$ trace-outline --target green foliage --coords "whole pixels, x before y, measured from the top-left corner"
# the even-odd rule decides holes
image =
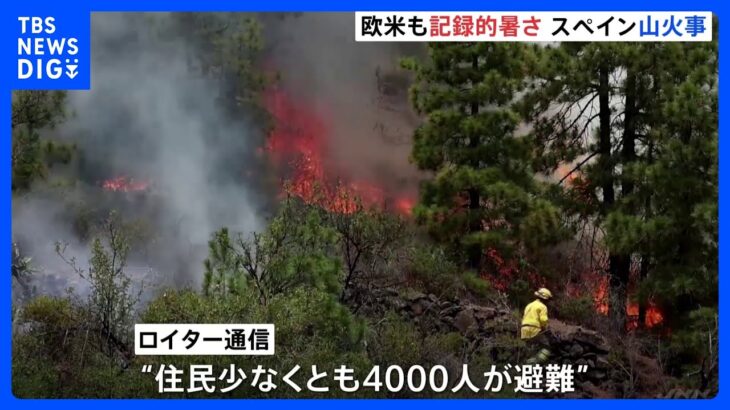
[[[425,224],[436,238],[464,256],[472,269],[481,270],[485,249],[494,248],[507,255],[522,252],[524,246],[535,246],[554,237],[560,226],[559,212],[543,200],[535,203],[536,186],[531,167],[530,139],[516,134],[520,116],[511,108],[523,88],[529,54],[524,45],[511,43],[441,43],[429,45],[429,62],[419,63],[412,59],[403,61],[403,66],[416,73],[416,82],[411,91],[414,108],[427,119],[415,132],[411,159],[421,170],[433,171],[433,177],[422,184],[420,202],[414,211],[417,221]]]
[[[481,298],[486,298],[494,295],[494,290],[489,282],[481,278],[471,271],[466,271],[462,276],[462,280],[467,291]]]
[[[127,249],[123,247],[113,239],[109,250],[103,246],[101,240],[97,238],[92,245],[92,257],[90,261],[91,267],[88,273],[88,279],[92,285],[91,302],[95,309],[95,313],[104,327],[108,327],[112,331],[116,328],[123,328],[131,317],[131,312],[133,304],[129,294],[131,283],[129,278],[122,271]],[[116,257],[120,260],[119,264],[116,263]]]
[[[707,43],[700,45],[669,45],[648,50],[653,61],[657,61],[664,70],[658,78],[660,89],[656,91],[650,113],[650,137],[643,160],[627,168],[626,177],[634,181],[637,188],[630,196],[622,198],[622,202],[606,219],[606,241],[609,247],[625,252],[639,251],[645,257],[647,265],[646,279],[641,283],[641,298],[651,298],[662,306],[668,326],[686,324],[697,307],[717,308],[717,291],[718,233],[717,229],[718,173],[717,43]],[[638,212],[632,206],[635,202],[643,205]]]
[[[668,358],[667,366],[671,372],[683,378],[690,386],[704,390],[713,386],[717,386],[719,361],[718,326],[718,311],[711,308],[699,308],[688,313],[688,326],[677,331],[672,337],[666,353]]]
[[[75,321],[78,320],[76,311],[70,300],[66,299],[53,298],[46,296],[39,296],[24,307],[21,319],[36,324],[43,332],[56,333],[75,325]]]
[[[596,315],[595,306],[595,302],[591,296],[579,296],[581,297],[562,298],[555,300],[556,303],[551,305],[551,315],[557,317],[566,322],[581,325],[587,325],[591,324]]]
[[[22,397],[65,397],[77,395],[83,397],[95,397],[102,391],[111,394],[135,396],[130,390],[139,375],[120,374],[120,369],[126,369],[132,357],[131,340],[133,315],[140,293],[134,292],[131,280],[125,272],[126,260],[129,253],[129,239],[130,225],[123,223],[117,213],[111,213],[91,243],[88,270],[79,267],[75,258],[66,258],[64,244],[58,243],[56,250],[59,255],[89,286],[88,297],[83,301],[69,290],[69,295],[63,298],[40,296],[29,301],[22,309],[17,325],[18,331],[13,333],[13,389],[15,394]]]
[[[529,211],[525,216],[520,227],[520,235],[522,243],[530,250],[538,250],[542,249],[547,245],[556,243],[567,238],[567,232],[560,209],[548,200],[542,199],[535,199],[530,205]]]
[[[206,357],[204,361],[220,370],[234,363],[239,366],[252,368],[259,364],[276,369],[289,369],[297,365],[309,370],[313,364],[322,370],[332,372],[338,364],[343,363],[364,369],[369,363],[365,357],[363,343],[365,325],[363,320],[356,317],[330,294],[309,286],[300,286],[290,291],[274,295],[267,305],[261,304],[254,289],[248,288],[238,294],[227,294],[210,297],[191,291],[166,291],[151,302],[139,319],[145,323],[273,323],[276,327],[276,355],[271,357]],[[200,362],[201,358],[190,357],[173,359],[150,358],[155,364],[168,363],[184,366],[190,363]],[[254,389],[244,389],[221,396],[229,397],[234,394],[246,397],[267,396]],[[154,389],[143,392],[145,396],[153,396]],[[307,379],[296,380],[301,386]]]
[[[124,224],[117,213],[112,212],[103,225],[105,237],[97,237],[93,239],[91,247],[91,254],[88,271],[78,267],[74,258],[66,259],[64,255],[65,245],[57,244],[57,252],[80,276],[88,282],[90,289],[87,306],[96,330],[106,335],[109,341],[109,351],[113,349],[113,344],[126,343],[130,335],[129,329],[131,325],[134,307],[139,300],[141,289],[135,293],[133,289],[131,280],[125,271],[126,263],[129,252],[129,226]]]
[[[281,294],[274,298],[268,311],[269,317],[277,326],[277,334],[281,340],[286,340],[283,346],[294,351],[299,351],[312,348],[312,336],[315,335],[319,343],[325,344],[331,349],[342,352],[354,352],[360,350],[365,330],[364,322],[352,314],[347,307],[342,305],[330,294],[315,288],[301,287],[288,294]]]
[[[59,386],[53,386],[61,379],[57,367],[73,365],[74,359],[69,360],[70,352],[74,345],[63,340],[69,328],[76,326],[82,319],[78,316],[78,312],[69,299],[59,299],[42,296],[29,302],[24,308],[19,321],[30,328],[29,332],[13,334],[13,391],[17,396],[46,397],[59,390]]]
[[[661,307],[668,328],[684,327],[689,319],[689,313],[698,307],[717,308],[717,167],[718,125],[717,88],[718,74],[717,42],[697,44],[648,43],[644,44],[566,44],[533,48],[534,59],[530,69],[533,80],[519,105],[519,110],[532,125],[536,168],[550,174],[561,166],[574,170],[560,182],[564,197],[559,201],[565,219],[578,226],[587,224],[605,233],[599,240],[608,262],[605,268],[611,279],[611,316],[623,316],[629,288],[637,289],[636,298],[643,307],[650,301]]]
[[[219,231],[214,233],[212,238],[209,242],[209,256],[204,262],[204,274],[203,291],[206,296],[217,295],[236,294],[241,293],[246,285],[241,259],[234,248],[227,228],[224,228]]]
[[[231,294],[224,297],[209,297],[192,290],[170,290],[164,291],[151,301],[140,315],[140,323],[234,323],[242,320],[256,323],[265,319],[264,313],[260,307],[253,290],[247,289],[239,294]]]
[[[29,282],[33,273],[37,271],[32,262],[32,258],[22,254],[17,243],[13,241],[12,246],[11,273],[11,283],[14,287],[17,283],[18,289],[13,288],[12,294],[14,302],[15,299],[21,300],[30,298],[33,293],[33,290]]]
[[[354,283],[360,282],[386,280],[402,275],[403,265],[401,260],[406,259],[411,232],[409,232],[406,222],[401,216],[392,215],[383,210],[376,207],[365,208],[356,198],[356,204],[352,212],[326,212],[323,218],[328,227],[335,230],[339,256],[344,269],[344,276],[341,289],[341,301],[346,301],[349,296],[348,292]],[[339,198],[346,201],[350,198]]]
[[[207,295],[234,293],[241,290],[247,282],[259,292],[262,303],[266,304],[274,295],[285,293],[298,286],[308,285],[332,294],[338,294],[340,290],[341,266],[340,260],[333,256],[337,239],[336,232],[324,223],[320,209],[304,204],[297,200],[291,198],[284,201],[278,214],[271,222],[264,233],[254,233],[249,240],[240,233],[234,240],[225,228],[215,234],[209,244],[210,252],[209,258],[205,262],[204,291]]]
[[[45,177],[49,166],[59,162],[65,163],[70,160],[72,147],[50,141],[44,141],[40,136],[39,131],[52,128],[59,122],[64,119],[66,114],[64,105],[67,94],[63,91],[15,91],[12,97],[11,127],[12,145],[11,161],[12,173],[12,191],[27,190],[35,179]]]
[[[80,303],[71,297],[55,298],[40,296],[25,305],[20,319],[23,331],[13,333],[12,354],[12,370],[13,392],[17,397],[137,397],[141,388],[151,391],[151,380],[141,377],[137,371],[124,371],[117,360],[110,360],[110,353],[106,348],[109,339],[108,335],[98,329],[95,316],[86,304]],[[114,358],[120,359],[118,351],[113,354]]]
[[[368,352],[374,363],[385,366],[398,365],[404,367],[416,364],[421,364],[420,360],[422,356],[423,339],[418,330],[414,325],[405,321],[393,312],[389,312],[383,319],[373,326],[368,338]]]
[[[377,318],[365,318],[357,313],[357,285],[373,287],[406,279],[421,290],[444,299],[467,295],[472,299],[492,299],[497,293],[481,276],[486,267],[511,276],[506,291],[512,302],[521,307],[532,300],[532,273],[555,281],[560,269],[538,265],[552,245],[567,238],[582,225],[600,233],[596,259],[607,260],[616,309],[623,310],[627,289],[636,288],[636,298],[643,307],[650,301],[662,310],[670,335],[658,330],[660,357],[670,371],[703,389],[717,380],[718,246],[718,157],[717,43],[584,44],[566,43],[552,47],[505,43],[442,43],[429,45],[428,61],[403,60],[403,66],[415,72],[412,103],[426,121],[415,131],[411,159],[426,175],[414,216],[439,243],[427,246],[405,219],[357,204],[353,212],[334,212],[287,197],[266,227],[251,236],[222,229],[211,235],[201,290],[166,290],[157,295],[138,315],[143,323],[275,323],[277,330],[277,355],[263,358],[204,358],[219,369],[233,363],[246,367],[255,363],[278,369],[316,366],[329,373],[342,362],[361,372],[374,365],[450,364],[449,372],[460,372],[459,364],[468,360],[473,372],[482,373],[490,364],[519,361],[523,345],[516,333],[495,332],[488,346],[472,347],[459,333],[431,333],[393,312]],[[132,356],[129,341],[138,295],[124,268],[135,238],[151,234],[111,216],[99,229],[95,206],[84,204],[78,212],[78,229],[91,243],[88,270],[80,270],[73,259],[66,260],[90,285],[89,299],[40,297],[27,301],[13,321],[13,392],[21,397],[157,397],[154,379],[139,375],[140,364],[163,364],[162,358]],[[266,123],[259,99],[266,80],[255,68],[263,46],[258,23],[252,17],[222,13],[181,13],[162,38],[183,32],[200,56],[194,67],[221,82],[220,99],[232,119]],[[13,192],[24,192],[54,164],[70,160],[73,148],[40,138],[40,131],[51,128],[65,117],[64,92],[20,91],[12,95]],[[592,298],[557,297],[551,315],[582,324],[595,318]],[[19,253],[13,262],[13,278],[24,278],[33,268]],[[182,368],[202,358],[177,357],[163,359]],[[511,263],[484,263],[487,247]],[[264,394],[246,388],[237,394],[250,397]],[[521,136],[516,129],[525,121],[530,134]],[[549,175],[538,183],[535,170]],[[552,173],[573,170],[556,180]],[[347,396],[335,389],[326,397]]]
[[[439,297],[453,297],[457,295],[461,289],[461,285],[458,274],[459,270],[458,266],[449,259],[443,249],[439,247],[427,245],[418,245],[411,248],[410,263],[408,270],[409,274],[414,281],[427,293],[431,293]]]
[[[529,282],[523,278],[519,277],[514,279],[508,284],[507,293],[510,300],[517,306],[524,306],[534,300],[534,296],[533,295],[534,289],[531,288]]]

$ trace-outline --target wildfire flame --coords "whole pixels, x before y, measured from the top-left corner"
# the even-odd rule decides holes
[[[150,185],[148,181],[137,181],[131,178],[124,176],[121,176],[106,180],[102,182],[102,188],[108,191],[129,192],[133,192],[144,191],[148,189]]]
[[[416,200],[406,195],[390,193],[371,181],[353,179],[326,160],[329,131],[321,115],[313,110],[311,105],[298,103],[281,89],[271,88],[265,92],[264,104],[275,121],[262,151],[268,154],[277,170],[288,173],[288,182],[282,185],[282,193],[294,195],[311,204],[316,204],[332,212],[353,213],[361,206],[371,207],[376,206],[385,207],[387,200],[392,211],[405,215],[410,215]],[[498,272],[497,278],[491,278],[497,287],[504,287],[518,269],[512,261],[504,261],[496,250],[491,249],[486,252]],[[604,277],[598,283],[593,295],[597,313],[608,315],[608,281]],[[647,327],[655,326],[663,321],[662,313],[656,306],[650,303],[647,309],[646,318]],[[638,304],[631,302],[627,304],[627,314],[631,317],[638,316]],[[544,281],[534,272],[530,276],[531,283],[539,284]],[[567,178],[569,185],[573,185],[579,180],[577,172]],[[566,175],[570,168],[564,164],[557,173],[562,176]],[[118,183],[113,186],[130,186]],[[629,327],[638,326],[635,321]],[[113,181],[124,182],[118,179]]]
[[[327,161],[327,139],[330,135],[321,115],[313,111],[309,105],[298,104],[288,95],[279,89],[271,88],[265,94],[264,104],[274,119],[274,125],[268,136],[265,148],[277,169],[290,173],[288,183],[283,186],[283,192],[297,196],[308,203],[316,204],[334,212],[349,213],[355,212],[360,206],[369,207],[387,207],[400,214],[409,215],[415,202],[413,198],[388,192],[374,182],[354,179]]]
[[[599,281],[595,291],[593,297],[597,312],[603,315],[608,315],[609,311],[609,305],[608,301],[609,295],[609,282],[608,277],[604,276]],[[644,325],[649,328],[656,326],[662,323],[664,319],[662,312],[653,302],[649,301],[646,310],[645,321]],[[638,327],[639,304],[634,301],[627,301],[626,306],[626,314],[629,319],[627,326],[630,330]]]
[[[582,174],[579,170],[575,170],[573,164],[561,164],[556,171],[556,176],[562,180],[565,180],[565,186],[576,194],[580,196],[586,201],[591,201],[593,196],[588,193],[590,189],[587,186],[588,181],[584,180]],[[609,311],[609,279],[604,275],[597,276],[595,272],[587,275],[590,283],[597,283],[592,296],[597,314],[608,315]],[[662,323],[664,319],[662,312],[655,304],[649,301],[646,310],[645,321],[644,325],[649,328],[656,326]],[[629,319],[626,327],[630,330],[638,327],[639,306],[637,302],[627,301],[626,306],[626,314]]]

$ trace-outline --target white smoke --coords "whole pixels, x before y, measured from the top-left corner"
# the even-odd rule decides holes
[[[158,272],[165,283],[197,285],[202,277],[202,263],[207,254],[207,242],[214,231],[227,226],[234,231],[249,232],[259,228],[260,209],[256,197],[236,173],[256,151],[255,139],[262,131],[262,127],[228,118],[218,98],[222,86],[196,69],[196,50],[184,42],[182,33],[177,36],[171,15],[96,14],[92,16],[92,56],[91,91],[68,92],[68,107],[73,115],[49,135],[76,144],[78,148],[78,172],[89,186],[98,187],[101,180],[118,175],[151,182],[151,192],[135,203],[137,210],[131,215],[144,217],[156,237],[147,252],[138,252],[129,265],[146,266]],[[48,206],[50,199],[33,194],[16,200],[13,221],[14,236],[31,256],[41,255],[45,271],[53,271],[52,247],[55,241],[75,243],[67,251],[81,262],[88,260],[83,244],[77,244],[71,218],[63,218],[58,206]],[[108,193],[111,207],[126,207],[124,193]],[[59,257],[54,265],[62,271],[62,262]]]
[[[269,193],[246,182],[245,174],[255,165],[254,158],[263,138],[264,124],[250,123],[244,115],[232,117],[221,101],[222,92],[231,86],[202,73],[198,65],[203,51],[185,41],[192,37],[177,15],[161,14],[96,13],[92,15],[92,90],[68,93],[69,118],[46,136],[78,145],[77,155],[68,172],[71,180],[81,179],[82,183],[60,195],[34,189],[31,194],[14,200],[13,236],[42,268],[55,293],[65,285],[82,286],[53,250],[55,241],[69,242],[68,253],[84,265],[88,258],[88,238],[78,239],[75,210],[69,210],[69,201],[77,208],[123,208],[127,217],[144,219],[155,237],[142,249],[136,249],[128,264],[137,280],[149,269],[158,273],[150,280],[161,285],[198,286],[211,234],[222,227],[245,233],[263,228],[262,218],[271,210],[266,206]],[[423,45],[355,43],[354,38],[354,13],[310,13],[282,18],[272,14],[261,14],[267,63],[282,74],[280,85],[324,115],[329,128],[327,159],[350,177],[366,179],[395,192],[415,192],[419,173],[408,161],[411,134],[418,120],[410,109],[406,94],[407,84],[399,84],[394,100],[383,101],[382,86],[377,77],[408,78],[397,66],[400,56],[423,53]],[[150,192],[138,194],[105,193],[99,188],[103,180],[119,176],[150,182]]]

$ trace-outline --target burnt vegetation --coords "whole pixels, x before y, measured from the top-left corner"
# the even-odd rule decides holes
[[[525,361],[525,346],[518,336],[520,311],[536,287],[548,286],[557,297],[549,312],[556,332],[553,346],[560,361],[590,365],[591,372],[577,382],[578,397],[666,397],[689,388],[713,396],[718,387],[718,43],[610,43],[543,45],[500,43],[442,43],[407,49],[364,81],[380,94],[375,110],[384,112],[371,127],[372,138],[394,147],[408,145],[420,182],[375,170],[367,178],[329,157],[327,118],[299,100],[269,61],[277,48],[265,43],[272,22],[302,15],[178,14],[165,17],[156,38],[163,44],[184,30],[190,70],[221,87],[211,103],[223,113],[217,120],[243,121],[253,129],[224,155],[211,157],[211,167],[222,167],[225,189],[255,192],[258,203],[223,203],[217,209],[245,207],[258,221],[254,230],[211,222],[207,247],[191,242],[182,247],[179,235],[186,232],[183,217],[160,233],[159,215],[176,220],[165,206],[172,195],[161,182],[124,176],[89,177],[90,168],[105,162],[59,129],[75,113],[65,92],[16,91],[12,103],[13,211],[27,209],[39,194],[60,204],[70,237],[43,238],[43,244],[14,223],[12,384],[19,397],[158,397],[155,379],[138,371],[142,365],[207,363],[221,369],[232,363],[247,369],[259,364],[279,370],[315,365],[331,374],[335,366],[346,362],[362,380],[373,365],[443,365],[454,380],[467,362],[476,377],[492,366]],[[262,357],[135,357],[132,337],[133,323],[275,323],[277,355]],[[190,281],[141,279],[139,264],[175,279],[178,265]],[[49,270],[68,279],[68,291],[54,293],[43,287]],[[402,393],[398,397],[493,397],[493,393]],[[35,262],[42,245],[55,242],[55,264]],[[383,392],[344,393],[335,386],[324,397],[384,396]],[[267,397],[255,388],[241,388],[221,397]],[[203,260],[167,262],[178,254],[204,252]],[[211,130],[207,144],[226,143],[222,136]],[[387,132],[392,114],[403,121]]]

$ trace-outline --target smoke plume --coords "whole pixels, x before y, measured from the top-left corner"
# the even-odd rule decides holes
[[[411,78],[399,66],[399,59],[407,55],[421,55],[425,49],[421,43],[355,43],[355,17],[353,13],[307,13],[283,18],[269,16],[263,20],[265,37],[270,45],[269,64],[281,73],[280,85],[296,98],[304,101],[321,116],[328,128],[328,160],[332,161],[333,168],[341,170],[350,177],[370,181],[390,191],[415,195],[419,176],[415,167],[409,161],[412,134],[419,120],[409,105],[407,92]]]
[[[67,252],[83,265],[88,259],[88,238],[80,238],[77,219],[79,208],[121,209],[126,217],[143,219],[153,234],[142,248],[133,253],[129,262],[134,278],[144,277],[162,285],[198,286],[211,233],[222,227],[246,233],[264,228],[266,215],[270,213],[271,194],[253,186],[240,174],[260,151],[265,126],[243,118],[233,118],[221,107],[220,96],[226,85],[201,73],[195,62],[200,51],[186,42],[182,27],[171,14],[144,14],[97,13],[92,16],[92,90],[68,93],[68,106],[71,116],[48,136],[77,145],[78,156],[65,172],[78,181],[73,189],[66,189],[64,196],[37,189],[14,201],[13,236],[41,270],[37,283],[45,292],[56,293],[64,286],[83,286],[52,250],[56,240],[69,243]],[[354,14],[319,13],[294,15],[259,14],[265,46],[261,68],[281,75],[277,86],[314,110],[328,127],[326,161],[342,177],[368,180],[390,191],[416,195],[418,173],[408,161],[411,134],[418,120],[407,102],[408,77],[398,67],[398,59],[403,55],[423,52],[421,46],[394,44],[371,44],[354,42]],[[143,181],[143,192],[104,191],[104,180]],[[151,280],[147,271],[155,272]]]
[[[260,227],[260,204],[256,195],[232,175],[239,165],[231,162],[231,151],[238,154],[235,158],[244,163],[255,151],[254,140],[259,129],[252,124],[229,120],[217,102],[221,86],[200,73],[191,62],[197,52],[182,41],[184,35],[159,36],[175,29],[169,15],[94,14],[92,20],[92,87],[90,91],[69,92],[68,105],[71,116],[53,134],[78,146],[77,172],[88,190],[102,185],[102,181],[122,175],[130,179],[149,181],[149,190],[133,201],[128,193],[111,192],[103,196],[111,199],[110,207],[132,209],[131,217],[144,217],[155,237],[151,243],[152,251],[139,260],[130,260],[130,265],[146,266],[160,273],[168,282],[193,284],[199,281],[211,232],[226,226],[236,231],[249,232]],[[40,204],[47,199],[35,194],[17,200],[16,208],[24,210],[14,216],[14,235],[18,241],[29,246],[30,255],[44,255],[42,262],[44,269],[55,263],[47,257],[54,241],[74,242],[75,233],[70,219],[63,219],[66,214]],[[81,263],[87,259],[87,254],[75,246],[68,249]]]

